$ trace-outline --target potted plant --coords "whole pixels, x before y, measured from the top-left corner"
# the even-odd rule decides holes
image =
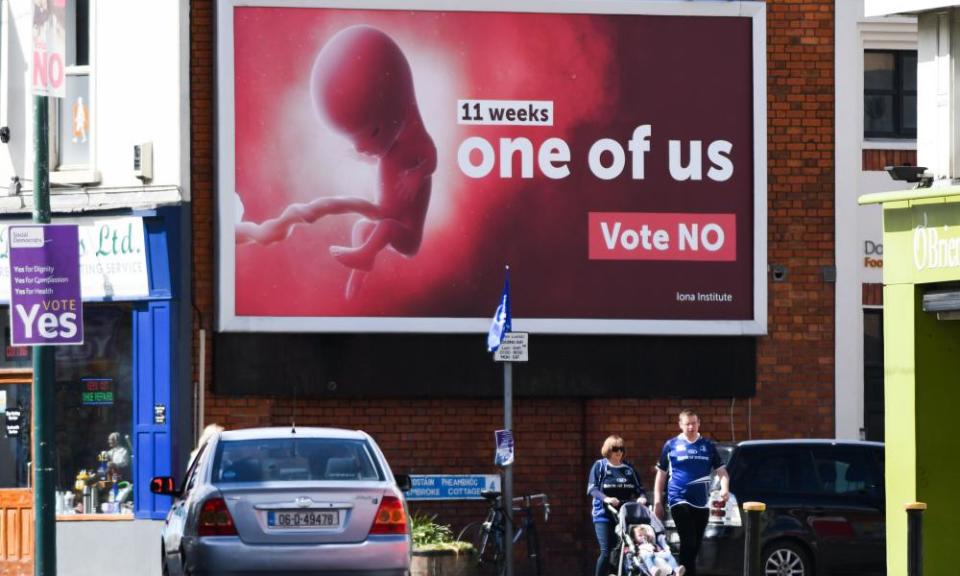
[[[417,513],[411,516],[411,528],[413,544],[413,555],[411,567],[411,576],[476,576],[478,572],[476,552],[472,544],[468,542],[460,542],[455,540],[449,525],[436,523],[436,516]]]

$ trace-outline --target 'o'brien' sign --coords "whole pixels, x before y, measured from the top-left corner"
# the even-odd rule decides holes
[[[506,264],[511,266],[515,329],[545,333],[758,334],[766,331],[766,115],[765,8],[763,3],[571,1],[553,6],[520,0],[499,13],[478,1],[413,0],[382,9],[360,1],[346,9],[327,1],[218,0],[220,329],[235,331],[485,332]],[[286,30],[264,38],[263,27]]]
[[[913,242],[913,258],[915,267],[917,271],[960,267],[960,237],[953,235],[957,231],[948,227],[944,227],[940,230],[936,227],[928,227],[920,225],[914,229]]]

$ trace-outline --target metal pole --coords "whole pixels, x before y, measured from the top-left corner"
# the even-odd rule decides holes
[[[746,534],[744,548],[744,576],[760,576],[763,574],[761,565],[760,552],[760,532],[761,516],[765,509],[765,504],[760,502],[747,502],[743,504],[746,515]]]
[[[502,494],[505,518],[504,526],[505,564],[505,576],[513,576],[514,559],[513,550],[513,525],[512,521],[513,479],[513,463],[505,467]],[[512,362],[504,362],[504,429],[512,433],[512,402],[513,398],[512,381]]]
[[[908,576],[922,576],[923,572],[923,543],[922,520],[923,513],[927,508],[927,504],[920,502],[914,502],[905,506],[908,517]]]
[[[34,379],[33,390],[33,452],[35,531],[35,564],[34,575],[39,576],[56,576],[56,538],[54,456],[55,442],[54,425],[55,415],[53,402],[55,373],[53,347],[34,345],[32,361]],[[34,198],[33,221],[39,224],[51,223],[51,212],[49,194],[49,149],[48,98],[44,96],[34,96]]]

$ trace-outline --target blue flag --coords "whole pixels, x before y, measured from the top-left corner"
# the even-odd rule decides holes
[[[493,317],[491,326],[488,334],[487,341],[488,352],[496,352],[500,346],[505,334],[511,332],[511,326],[512,322],[511,317],[509,297],[509,269],[508,269],[500,302]]]

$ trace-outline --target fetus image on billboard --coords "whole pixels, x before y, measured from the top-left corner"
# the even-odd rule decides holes
[[[231,314],[249,328],[324,331],[324,318],[408,318],[414,331],[418,321],[488,318],[502,287],[504,265],[510,265],[513,308],[517,318],[574,320],[749,321],[754,318],[754,240],[767,234],[755,228],[756,178],[754,77],[757,54],[751,17],[724,16],[528,13],[253,6],[245,3],[230,10],[231,29],[219,39],[231,56],[220,85],[230,115],[221,126],[220,228],[230,250],[222,251],[221,267],[234,291]]]
[[[431,175],[436,167],[436,149],[424,127],[417,105],[409,64],[397,44],[383,32],[368,26],[354,26],[337,33],[321,50],[313,66],[310,78],[310,95],[316,111],[328,128],[343,135],[351,141],[356,151],[376,159],[380,174],[376,203],[359,196],[324,196],[305,203],[298,202],[288,205],[279,216],[260,223],[241,222],[236,225],[237,242],[267,244],[286,240],[296,225],[313,223],[329,215],[356,214],[363,216],[353,224],[351,246],[329,246],[330,255],[350,270],[344,296],[350,300],[359,292],[366,274],[372,270],[378,253],[388,246],[404,256],[415,256],[420,246],[431,190]]]

